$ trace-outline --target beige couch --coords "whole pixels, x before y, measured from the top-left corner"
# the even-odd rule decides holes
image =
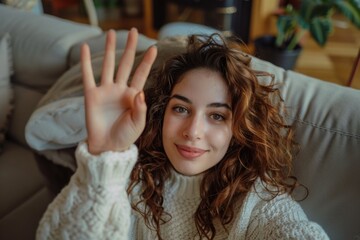
[[[0,4],[0,39],[7,31],[11,39],[14,71],[11,82],[15,95],[14,106],[7,133],[3,151],[0,156],[0,239],[32,239],[39,219],[56,192],[49,184],[49,179],[56,178],[58,172],[64,173],[64,169],[70,170],[64,176],[76,168],[73,156],[73,150],[77,143],[86,137],[83,113],[82,94],[80,84],[81,78],[79,70],[79,47],[84,40],[91,44],[95,69],[99,69],[101,65],[102,49],[104,42],[104,33],[99,29],[73,23],[44,15],[40,16],[11,9]],[[309,218],[321,224],[332,239],[360,239],[360,192],[358,186],[360,182],[360,113],[359,109],[360,91],[331,84],[290,71],[286,71],[254,57],[252,67],[274,73],[281,88],[283,97],[290,110],[289,122],[295,124],[297,140],[301,145],[301,150],[294,164],[294,173],[310,190],[308,198],[300,202]],[[165,52],[183,51],[181,44],[175,41],[159,42],[160,59],[166,57]],[[139,53],[156,41],[142,36],[138,47]],[[119,40],[118,45],[120,55],[127,31],[118,31]],[[174,32],[183,35],[190,32]]]
[[[54,18],[38,16],[34,14],[12,9],[0,4],[0,38],[7,32],[10,39],[10,49],[8,59],[2,58],[1,69],[7,64],[13,69],[11,76],[11,89],[14,96],[12,103],[13,109],[10,117],[10,121],[7,125],[6,137],[2,153],[0,153],[0,239],[8,240],[17,239],[34,239],[34,234],[39,220],[47,205],[52,200],[53,195],[46,186],[46,182],[38,167],[35,156],[25,140],[24,130],[27,121],[45,92],[68,67],[68,56],[73,45],[88,38],[96,36],[102,33],[100,29],[64,22]],[[6,85],[2,79],[3,84],[0,88],[2,94]],[[3,108],[0,110],[2,115],[7,109]]]
[[[52,16],[40,15],[11,8],[0,3],[0,135],[0,140],[5,134],[5,140],[0,143],[0,170],[0,239],[9,240],[34,239],[36,228],[39,220],[47,206],[59,189],[67,179],[71,171],[68,167],[62,168],[54,165],[41,155],[35,154],[25,138],[25,126],[31,115],[37,107],[39,102],[58,78],[72,66],[77,64],[79,60],[79,47],[85,40],[91,44],[94,56],[103,50],[105,36],[101,29],[60,19]],[[156,41],[142,36],[139,46],[139,50],[145,49]],[[11,99],[10,104],[12,108],[11,114],[6,126],[6,133],[3,126],[5,116],[8,111],[7,99]],[[117,31],[119,46],[124,44],[128,31]],[[6,75],[12,78],[8,85]],[[45,131],[50,131],[45,125],[41,128]],[[11,68],[6,74],[2,69]]]

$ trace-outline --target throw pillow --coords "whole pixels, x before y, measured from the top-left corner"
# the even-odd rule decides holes
[[[9,118],[12,108],[13,89],[11,88],[10,81],[10,77],[13,73],[13,69],[10,44],[10,36],[8,33],[0,37],[0,95],[0,153],[1,153],[5,141],[5,137]]]

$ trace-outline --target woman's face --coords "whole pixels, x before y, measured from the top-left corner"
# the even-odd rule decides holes
[[[195,175],[203,172],[217,164],[224,156],[229,146],[232,136],[232,120],[231,99],[225,82],[220,73],[204,68],[199,68],[188,71],[184,74],[175,86],[171,94],[171,97],[165,111],[162,138],[165,152],[175,170],[184,175]]]

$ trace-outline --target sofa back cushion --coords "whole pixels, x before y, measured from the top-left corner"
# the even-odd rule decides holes
[[[5,141],[5,137],[10,114],[12,109],[12,103],[11,103],[13,96],[13,91],[10,84],[10,77],[13,72],[13,68],[10,44],[10,36],[7,32],[4,36],[0,35],[0,154],[2,151],[2,147]]]
[[[105,51],[106,35],[105,33],[95,37],[87,39],[86,42],[89,46],[91,50],[91,54],[93,58],[104,56],[103,55]],[[140,52],[144,51],[152,45],[156,44],[157,41],[146,36],[140,33],[138,37],[138,41],[136,51]],[[70,66],[74,66],[80,62],[80,55],[81,47],[82,43],[78,43],[71,48],[69,58],[69,62]],[[128,30],[116,30],[116,45],[117,49],[124,49],[127,41]]]
[[[29,86],[40,87],[46,89],[52,85],[56,80],[68,67],[68,56],[70,49],[73,45],[86,39],[98,35],[102,32],[100,28],[92,27],[88,25],[76,23],[48,15],[39,15],[10,7],[0,3],[0,17],[1,15],[0,35],[9,32],[12,38],[14,66],[14,81]]]
[[[332,239],[358,239],[360,234],[360,193],[358,185],[360,181],[360,113],[359,109],[360,97],[360,91],[323,81],[291,71],[286,71],[270,63],[254,58],[251,66],[256,69],[274,73],[289,114],[287,118],[290,124],[294,124],[296,139],[300,146],[300,151],[294,162],[294,174],[309,190],[309,196],[300,203],[309,218],[321,225]]]
[[[12,79],[12,84],[15,94],[13,113],[11,117],[10,124],[9,137],[18,143],[27,144],[25,140],[24,131],[26,123],[41,97],[51,86],[69,67],[69,61],[70,49],[76,44],[101,34],[102,30],[99,28],[73,22],[48,15],[40,15],[0,4],[0,36],[5,33],[9,33],[11,37],[12,53],[14,72]]]

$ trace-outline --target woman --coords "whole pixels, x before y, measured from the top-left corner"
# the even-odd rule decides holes
[[[143,88],[157,52],[155,47],[150,47],[128,85],[127,83],[134,60],[137,38],[136,28],[129,32],[127,45],[114,78],[115,32],[109,31],[106,46],[106,52],[100,86],[96,86],[91,67],[90,52],[86,43],[82,49],[82,63],[88,140],[79,144],[76,154],[78,168],[70,182],[48,208],[40,223],[37,235],[38,239],[58,238],[71,239],[286,239],[328,239],[327,235],[319,225],[309,221],[299,205],[289,196],[298,184],[296,178],[290,177],[293,143],[291,128],[286,125],[280,113],[280,104],[273,105],[279,92],[273,85],[265,86],[259,84],[256,76],[261,74],[250,69],[241,52],[232,49],[235,42],[222,40],[220,36],[204,37],[193,36],[189,39],[187,52],[170,59],[152,77],[156,80],[144,95]]]

